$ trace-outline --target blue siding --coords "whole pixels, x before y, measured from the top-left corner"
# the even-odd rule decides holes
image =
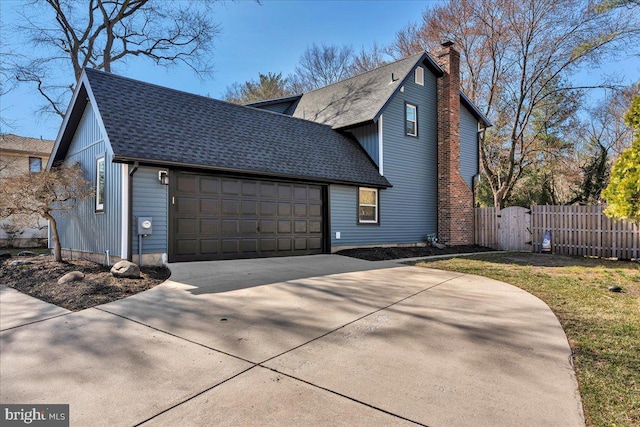
[[[358,140],[360,144],[379,167],[379,140],[378,127],[377,123],[374,123],[349,130],[350,133]]]
[[[469,187],[473,189],[473,177],[478,174],[479,166],[479,160],[478,121],[467,109],[464,105],[461,105],[460,112],[461,117],[460,130],[460,172],[462,177]]]
[[[79,201],[73,210],[56,215],[62,248],[95,253],[103,253],[108,249],[111,255],[121,256],[121,242],[122,200],[121,192],[122,184],[122,165],[112,162],[112,151],[105,139],[91,103],[88,103],[72,141],[65,160],[67,163],[79,162],[85,172],[85,178],[95,185],[96,179],[96,160],[100,157],[105,156],[105,191],[104,212],[95,213],[95,197]]]
[[[132,178],[133,187],[132,210],[133,216],[131,237],[132,235],[132,254],[138,254],[137,216],[153,217],[153,234],[143,238],[143,253],[148,254],[152,253],[157,254],[168,253],[168,186],[160,183],[158,177],[158,172],[165,169],[146,167],[140,167],[135,173]]]
[[[405,91],[395,94],[383,112],[383,143],[384,175],[394,187],[380,191],[380,225],[357,225],[357,187],[330,185],[331,237],[332,246],[417,243],[423,241],[426,235],[437,232],[437,98],[436,77],[425,68],[425,86],[415,84],[412,72],[404,85]],[[405,101],[418,106],[418,137],[405,136],[404,119]],[[337,231],[341,232],[341,239],[337,240],[334,235]]]

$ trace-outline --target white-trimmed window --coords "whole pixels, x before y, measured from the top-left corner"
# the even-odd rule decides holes
[[[96,160],[96,211],[100,212],[104,211],[105,187],[105,158],[101,157]]]
[[[358,222],[365,224],[376,224],[379,222],[378,207],[378,190],[370,188],[359,188],[358,203]]]
[[[416,84],[424,86],[424,68],[420,67],[417,67],[415,70],[415,82]]]
[[[417,118],[417,106],[407,103],[405,105],[405,129],[406,135],[413,136],[418,136],[417,125],[418,127]]]
[[[29,157],[29,171],[32,173],[37,173],[41,172],[42,168],[42,159],[38,157]]]

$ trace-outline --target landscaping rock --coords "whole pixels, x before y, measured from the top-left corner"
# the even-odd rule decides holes
[[[12,257],[11,253],[7,251],[4,251],[0,252],[0,260],[4,259],[8,259]]]
[[[33,264],[32,263],[31,261],[23,260],[14,260],[9,263],[9,266],[15,267],[17,266]]]
[[[22,257],[29,257],[38,255],[34,252],[30,251],[22,251],[18,253],[17,256]]]
[[[58,279],[57,283],[60,284],[64,284],[76,281],[79,281],[84,279],[84,275],[82,272],[78,271],[73,271],[66,274],[59,279]]]
[[[140,270],[137,264],[124,260],[116,263],[111,269],[111,273],[114,277],[123,278],[140,278]]]

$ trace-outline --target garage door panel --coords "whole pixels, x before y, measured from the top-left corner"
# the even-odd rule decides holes
[[[222,214],[226,216],[227,215],[238,215],[240,212],[240,201],[236,199],[223,199],[222,202]]]
[[[221,240],[221,252],[224,254],[234,254],[239,252],[239,240],[237,239],[225,239]]]
[[[291,216],[292,211],[291,207],[291,203],[285,202],[279,202],[278,205],[278,216],[287,216],[285,217]]]
[[[225,219],[221,221],[221,236],[238,236],[239,232],[239,220],[231,219]]]
[[[312,237],[308,239],[309,248],[307,249],[312,250],[321,250],[322,248],[322,238],[320,237]]]
[[[309,215],[307,216],[314,218],[318,218],[322,217],[322,206],[319,204],[310,204],[309,206],[308,204]]]
[[[219,239],[201,239],[200,242],[200,253],[204,255],[215,255],[219,253]]]
[[[180,218],[176,223],[176,230],[179,234],[183,235],[190,234],[198,234],[197,219],[195,218]]]
[[[241,184],[239,180],[235,179],[222,179],[222,193],[226,195],[241,195]]]
[[[258,182],[256,181],[249,181],[245,180],[241,182],[242,193],[242,196],[256,197],[258,194]]]
[[[276,216],[276,204],[275,202],[267,201],[263,201],[261,202],[260,203],[260,216]]]
[[[214,235],[216,236],[220,234],[220,228],[219,223],[221,222],[217,219],[213,219],[205,218],[200,220],[200,234],[210,236]]]
[[[292,225],[290,220],[279,220],[278,223],[278,233],[285,234],[290,234],[292,231]]]
[[[317,221],[311,220],[308,222],[309,226],[309,233],[313,233],[315,234],[322,233],[322,225],[321,221]]]
[[[220,190],[220,182],[219,178],[213,177],[200,177],[200,183],[199,187],[200,189],[200,193],[205,194],[215,195],[219,194]]]
[[[257,216],[258,212],[257,211],[257,207],[258,203],[254,200],[242,200],[241,205],[241,214],[244,216]]]
[[[307,204],[305,203],[296,203],[294,206],[294,216],[297,217],[306,217],[307,215]]]
[[[292,247],[292,239],[288,238],[278,238],[278,248],[277,246],[278,251],[291,251]]]
[[[178,191],[183,194],[186,193],[197,193],[197,180],[195,176],[183,175],[179,175],[177,178],[177,182],[176,186]]]
[[[181,239],[177,241],[177,246],[179,253],[187,255],[196,254],[198,240],[194,239]]]
[[[260,241],[260,251],[263,252],[275,252],[277,249],[277,240],[274,238],[270,239],[266,238],[261,238]]]
[[[292,186],[287,184],[278,184],[278,190],[277,197],[280,199],[290,199],[292,195]]]
[[[253,252],[257,253],[258,251],[258,240],[256,239],[242,239],[241,244],[241,251],[244,253]]]
[[[311,201],[318,201],[318,202],[322,201],[322,193],[320,188],[316,187],[310,187],[308,193],[308,200]]]
[[[198,213],[198,199],[191,197],[180,197],[176,199],[178,213],[183,214]]]
[[[307,221],[303,220],[297,220],[295,221],[294,222],[294,232],[297,234],[302,233],[306,234],[307,232]]]
[[[322,253],[325,244],[323,234],[323,193],[322,186],[210,175],[201,175],[176,172],[171,182],[171,198],[176,202],[171,204],[171,230],[170,261],[175,261],[244,258]]]
[[[261,220],[260,223],[260,228],[259,230],[261,234],[276,234],[277,232],[277,222],[274,220]]]
[[[241,225],[241,234],[244,235],[253,235],[257,234],[258,230],[258,220],[242,220]]]

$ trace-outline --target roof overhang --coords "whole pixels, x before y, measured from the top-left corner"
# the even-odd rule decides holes
[[[383,189],[393,187],[384,177],[382,177],[387,183],[387,185],[374,184],[365,182],[359,182],[335,180],[318,177],[314,177],[295,175],[291,175],[262,171],[219,167],[208,165],[200,165],[159,160],[148,159],[114,155],[113,161],[117,163],[137,164],[141,166],[176,168],[198,170],[204,170],[214,172],[223,172],[235,174],[248,175],[256,177],[265,177],[310,182],[325,184],[335,184],[353,186],[365,186]]]
[[[460,97],[461,101],[470,111],[478,120],[478,121],[484,125],[484,128],[492,127],[493,125],[489,120],[467,96],[460,90]]]

